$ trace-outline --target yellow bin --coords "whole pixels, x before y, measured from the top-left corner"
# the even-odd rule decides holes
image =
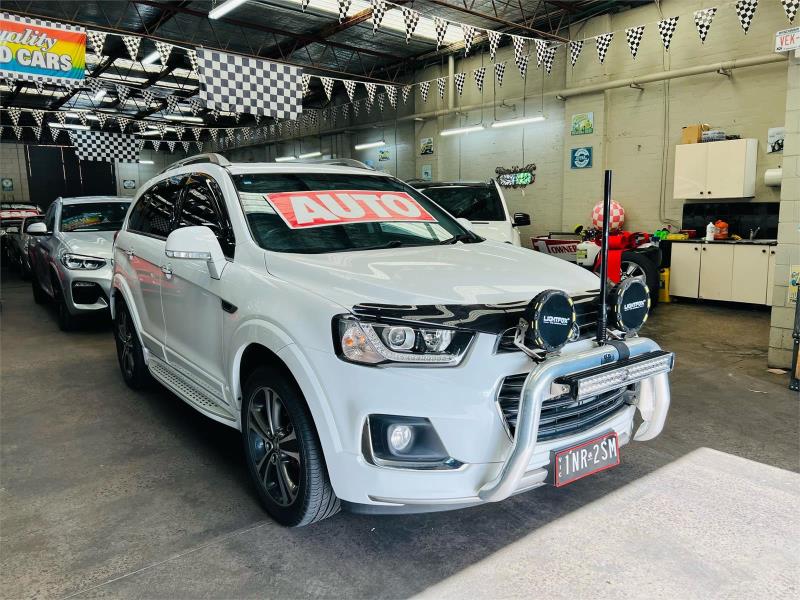
[[[669,291],[670,269],[668,268],[661,268],[659,271],[659,290],[658,294],[659,302],[664,303],[669,303],[670,301]]]

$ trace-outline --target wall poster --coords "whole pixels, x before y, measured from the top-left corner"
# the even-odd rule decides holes
[[[580,113],[572,115],[571,126],[571,135],[581,135],[592,134],[594,130],[593,129],[594,119],[593,112],[588,112],[586,113]]]
[[[420,155],[432,155],[434,152],[433,138],[429,137],[420,139]]]
[[[592,147],[580,147],[571,149],[570,154],[570,169],[587,169],[592,167],[593,159],[593,151]]]

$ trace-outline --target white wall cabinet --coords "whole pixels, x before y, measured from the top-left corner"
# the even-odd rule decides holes
[[[715,142],[676,145],[673,194],[674,199],[698,199],[709,200],[731,198],[751,197],[755,195],[757,148],[758,141],[754,139],[744,139]]]
[[[771,305],[771,297],[775,256],[775,247],[761,244],[736,244],[672,243],[672,251],[670,281],[670,294],[681,297]]]

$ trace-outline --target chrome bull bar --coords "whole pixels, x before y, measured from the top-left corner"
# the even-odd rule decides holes
[[[663,426],[670,400],[668,374],[673,364],[672,353],[663,352],[653,340],[646,338],[633,338],[624,342],[599,346],[580,353],[551,358],[537,365],[528,375],[523,386],[515,435],[510,453],[497,476],[482,486],[477,496],[484,501],[501,501],[514,493],[527,470],[537,442],[541,405],[548,398],[570,392],[580,393],[580,385],[584,381],[584,395],[599,393],[603,385],[621,386],[641,382],[639,408],[645,420],[633,439],[644,440],[657,436]],[[652,361],[659,361],[661,368],[650,368]],[[600,382],[591,388],[586,382]],[[627,369],[624,380],[619,372]],[[602,375],[609,375],[608,381],[602,379]],[[623,353],[618,349],[622,344]]]

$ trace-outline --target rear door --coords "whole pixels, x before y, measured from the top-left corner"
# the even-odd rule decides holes
[[[161,289],[164,282],[164,274],[162,270],[166,265],[165,245],[167,237],[174,226],[175,212],[185,179],[183,174],[165,179],[152,186],[141,195],[131,211],[126,229],[120,232],[115,245],[115,270],[123,275],[131,291],[136,310],[139,316],[143,342],[150,352],[163,360],[167,359],[164,349],[165,331],[164,316],[161,303]]]
[[[57,243],[55,234],[56,222],[58,215],[59,202],[55,202],[51,204],[46,213],[44,221],[47,228],[47,233],[43,235],[37,236],[37,240],[32,252],[34,263],[33,267],[35,276],[43,289],[47,290],[50,295],[55,295],[52,288],[51,265],[51,251]]]

